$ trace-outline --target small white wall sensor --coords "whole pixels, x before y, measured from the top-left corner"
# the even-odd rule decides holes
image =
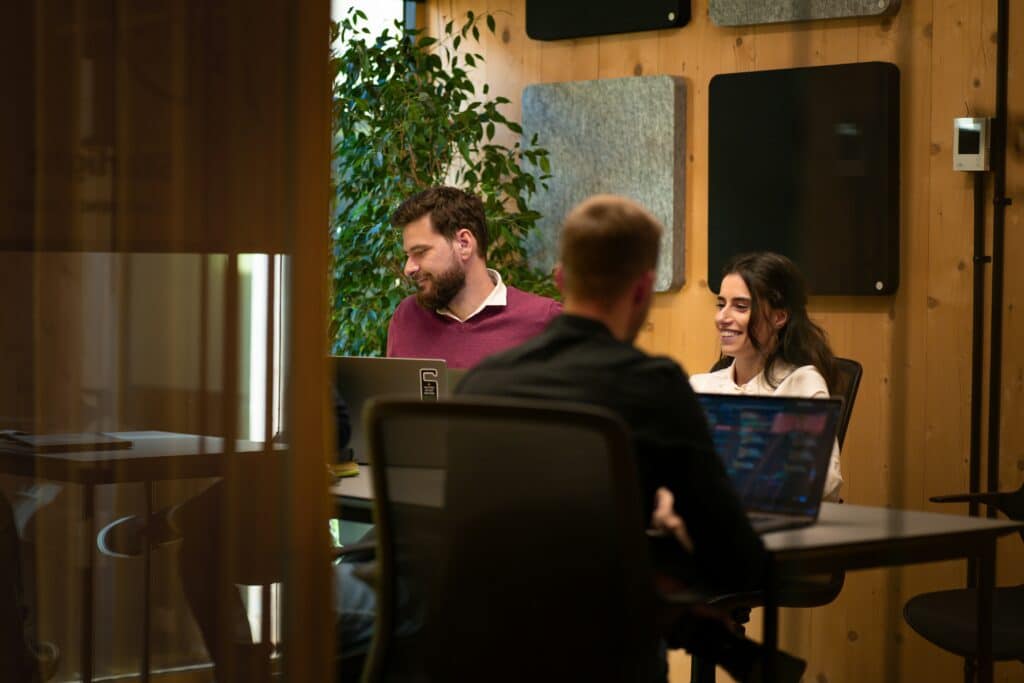
[[[986,118],[954,118],[953,152],[953,169],[957,171],[989,171],[990,119]]]

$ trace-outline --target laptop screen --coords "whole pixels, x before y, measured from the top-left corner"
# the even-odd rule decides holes
[[[817,516],[835,437],[841,400],[699,394],[698,398],[705,411],[714,445],[745,508],[752,511]]]

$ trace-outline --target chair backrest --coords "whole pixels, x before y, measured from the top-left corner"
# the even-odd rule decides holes
[[[998,504],[998,509],[1009,518],[1016,521],[1024,520],[1024,483],[1015,491],[1001,494]],[[1021,532],[1022,539],[1024,539],[1024,531]]]
[[[964,493],[949,495],[931,496],[929,500],[936,503],[974,502],[995,508],[1012,520],[1019,521],[1024,520],[1024,483],[1016,491]],[[1020,530],[1019,535],[1024,541],[1024,530]]]
[[[616,417],[595,407],[558,403],[476,398],[429,402],[390,399],[375,401],[367,415],[379,542],[378,618],[364,681],[393,680],[435,681],[636,680],[648,674],[656,653],[655,600],[636,475],[626,428]]]
[[[833,376],[830,388],[830,394],[835,397],[842,397],[843,405],[840,415],[837,431],[837,438],[840,448],[842,449],[845,437],[852,413],[862,375],[862,367],[860,363],[852,359],[836,357],[834,361]]]
[[[843,406],[841,411],[837,428],[837,440],[842,449],[862,375],[862,367],[859,362],[851,359],[834,357],[833,377],[828,380],[830,396],[843,398]],[[723,356],[715,362],[709,372],[715,372],[731,365],[732,357]]]
[[[1024,520],[1024,483],[1015,491],[997,494],[997,498],[995,504],[1000,511],[1009,518],[1016,521],[1020,521]],[[1024,540],[1024,530],[1020,530],[1019,534],[1022,540]]]
[[[732,357],[728,356],[721,356],[713,365],[708,372],[716,372],[725,368],[731,365],[733,361]]]

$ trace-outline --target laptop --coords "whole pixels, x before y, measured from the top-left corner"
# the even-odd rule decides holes
[[[363,429],[363,410],[370,398],[381,396],[396,396],[417,397],[423,400],[435,400],[449,395],[448,371],[445,361],[437,359],[416,359],[334,356],[334,379],[337,390],[348,406],[351,423],[351,434],[349,446],[357,463],[368,464],[369,452]]]
[[[841,399],[810,399],[786,397],[762,397],[708,394],[697,394],[706,414],[715,448],[725,467],[755,530],[761,533],[812,525],[818,517],[842,404]]]
[[[461,379],[469,372],[469,368],[448,368],[448,386],[449,392],[453,394]]]

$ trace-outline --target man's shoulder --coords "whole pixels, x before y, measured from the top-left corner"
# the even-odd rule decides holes
[[[798,367],[789,366],[785,369],[789,370],[779,383],[774,393],[778,395],[789,395],[799,397],[829,397],[829,392],[826,380],[812,364]]]
[[[392,322],[399,320],[407,320],[411,318],[425,318],[429,319],[433,316],[421,306],[417,303],[415,295],[409,295],[400,301],[396,307],[392,316]]]
[[[485,394],[492,393],[505,384],[508,372],[515,369],[520,363],[523,356],[520,348],[513,348],[487,357],[469,369],[453,390],[453,394]]]
[[[415,295],[408,295],[399,302],[395,309],[395,313],[408,310],[410,307],[421,308],[415,301]]]
[[[647,376],[653,381],[659,381],[669,385],[676,384],[689,388],[689,384],[687,374],[681,365],[670,357],[659,355],[649,355],[637,348],[637,353],[641,356],[641,360],[636,365],[636,371]]]
[[[560,303],[552,298],[521,290],[512,286],[507,286],[507,300],[509,304],[519,307],[543,308],[547,309],[549,308],[555,311],[560,311],[562,307]]]

